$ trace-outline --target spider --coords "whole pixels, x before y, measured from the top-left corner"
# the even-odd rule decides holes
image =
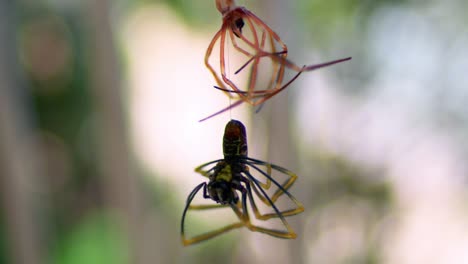
[[[216,88],[223,91],[231,98],[239,99],[229,106],[207,117],[200,120],[200,122],[222,113],[245,102],[251,105],[256,106],[260,105],[289,86],[301,73],[318,69],[349,60],[352,58],[350,57],[317,64],[300,67],[287,59],[288,50],[286,45],[274,31],[264,22],[254,14],[244,7],[237,6],[234,0],[216,0],[216,6],[223,17],[223,22],[221,28],[214,36],[207,49],[205,56],[205,64],[215,79],[217,84]],[[235,51],[247,57],[247,62],[240,67],[233,75],[226,72],[226,64],[229,48],[228,43],[231,43]],[[249,65],[247,89],[245,90],[240,89],[234,76],[238,74]],[[210,59],[213,49],[219,40],[219,62],[220,75],[210,63]],[[264,71],[264,64],[261,65],[262,59],[269,59],[266,63],[271,70],[268,75],[267,81],[263,82],[258,78]],[[297,72],[289,81],[285,81],[285,69],[287,68]],[[258,88],[261,84],[264,88]],[[243,30],[246,26],[247,30]]]
[[[186,246],[204,241],[234,229],[245,227],[254,232],[259,232],[279,238],[290,239],[296,238],[296,234],[285,219],[285,217],[295,215],[304,211],[304,207],[288,190],[296,180],[297,175],[282,167],[256,159],[251,158],[247,156],[247,144],[245,127],[240,121],[231,120],[226,124],[223,140],[223,148],[224,158],[208,162],[197,167],[195,171],[208,178],[208,182],[199,183],[188,195],[181,221],[181,235],[182,243]],[[239,221],[225,226],[210,232],[187,238],[185,232],[185,219],[188,210],[204,210],[222,208],[230,207],[237,217]],[[279,218],[285,230],[267,228],[255,225],[251,223],[248,206],[249,202],[256,219],[263,220],[274,218]],[[295,204],[295,208],[280,211],[274,203],[284,194]],[[192,205],[192,200],[202,188],[203,198],[212,200],[218,204]],[[261,213],[258,208],[254,199],[254,195],[262,202],[273,209],[272,213]],[[281,184],[271,176],[273,169],[289,177]],[[249,167],[267,179],[264,183],[251,174]],[[271,197],[266,192],[272,186],[278,187]],[[261,165],[266,167],[266,171],[261,169]],[[216,164],[208,169],[204,168]]]

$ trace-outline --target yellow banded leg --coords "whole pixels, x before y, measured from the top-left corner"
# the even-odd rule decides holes
[[[195,236],[191,238],[186,238],[185,233],[182,229],[182,231],[181,236],[183,245],[187,246],[190,245],[207,240],[227,232],[231,230],[239,228],[243,226],[244,225],[242,221],[240,221],[220,228],[213,231],[208,232]],[[222,208],[228,207],[229,205],[214,204],[210,205],[206,204],[208,205],[189,205],[188,210],[206,210]]]
[[[266,228],[255,225],[251,223],[246,206],[246,201],[243,196],[243,203],[242,207],[243,209],[241,212],[240,208],[232,206],[233,210],[246,227],[250,230],[254,232],[258,232],[270,235],[275,237],[287,239],[293,239],[297,237],[296,233],[294,231],[290,226],[283,216],[280,213],[278,216],[282,222],[286,230],[286,231],[275,229]],[[255,202],[253,201],[251,192],[248,188],[247,193],[243,195],[249,195],[249,199],[253,208],[256,208]]]
[[[274,203],[284,192],[283,190],[284,190],[287,191],[293,185],[297,178],[297,175],[294,173],[286,169],[282,168],[281,169],[283,170],[279,170],[277,166],[270,164],[269,163],[269,167],[274,166],[273,169],[274,169],[283,173],[284,174],[288,175],[289,177],[281,186],[284,188],[282,189],[278,189],[273,195],[271,199]]]
[[[216,165],[210,169],[208,170],[203,170],[203,168],[212,164],[217,163],[223,160],[221,159],[217,160],[216,160],[205,163],[195,168],[195,172],[196,172],[208,178],[211,174],[211,172],[215,169]]]
[[[278,188],[272,197],[270,198],[271,202],[259,191],[256,184],[252,182],[251,186],[259,199],[265,204],[270,207],[272,206],[281,195],[286,194],[293,202],[297,206],[294,208],[285,210],[279,212],[284,216],[291,216],[303,212],[304,208],[302,204],[292,195],[288,191],[297,178],[295,174],[290,171],[285,169],[269,163],[265,163],[261,164],[261,161],[254,162],[263,165],[267,167],[267,175],[271,176],[271,169],[273,165],[273,168],[289,176],[291,176],[280,186],[284,189]],[[271,218],[275,218],[280,216],[276,212],[274,213],[261,214],[252,198],[252,209],[254,213],[256,218],[260,220],[267,220]],[[261,186],[258,188],[264,187],[263,182],[256,182]],[[267,178],[267,183],[269,189],[271,180]],[[249,174],[248,170],[244,173]],[[252,174],[249,176],[253,178]]]
[[[238,222],[226,226],[216,230],[199,235],[196,236],[189,239],[186,239],[184,235],[182,237],[182,241],[185,246],[186,246],[201,242],[212,238],[225,233],[231,230],[239,228],[244,226],[244,222]]]
[[[258,171],[267,178],[266,184],[268,188],[265,188],[264,184],[259,182],[264,189],[269,189],[270,182],[271,180],[267,177],[271,177],[272,169],[280,172],[290,177],[281,184],[281,188],[277,189],[271,198],[272,202],[276,202],[279,197],[284,194],[284,191],[286,191],[293,185],[297,178],[297,175],[291,171],[276,165],[258,160],[251,159],[249,158],[246,164],[251,166]],[[264,166],[268,169],[266,173],[260,168],[254,165],[259,165]],[[263,202],[268,205],[268,200],[262,199]]]
[[[304,211],[304,207],[301,202],[300,202],[293,196],[288,192],[287,191],[287,195],[296,206],[296,207],[290,209],[284,210],[279,212],[281,215],[286,217],[298,214]],[[268,213],[262,214],[258,209],[255,202],[252,197],[251,203],[252,209],[254,213],[256,218],[260,220],[267,220],[273,218],[277,218],[281,216],[276,212],[272,213]],[[252,189],[253,188],[255,193],[259,198],[260,200],[270,207],[272,206],[268,200],[261,194],[260,193],[255,185],[252,185]],[[270,200],[273,202],[273,199]]]

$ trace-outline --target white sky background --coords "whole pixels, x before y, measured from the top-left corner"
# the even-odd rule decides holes
[[[448,134],[446,128],[437,126],[431,117],[432,104],[437,101],[435,95],[437,80],[446,79],[451,85],[443,88],[453,97],[454,104],[463,105],[460,94],[466,95],[467,74],[460,69],[468,69],[467,37],[450,35],[440,37],[440,23],[433,24],[441,16],[435,7],[422,10],[387,8],[376,12],[368,41],[369,51],[378,62],[379,70],[371,82],[367,83],[373,92],[369,97],[353,99],[340,94],[335,88],[331,71],[302,74],[300,83],[313,89],[295,88],[298,96],[296,121],[303,140],[312,147],[319,144],[362,164],[381,165],[389,169],[388,176],[396,191],[398,223],[385,245],[385,263],[468,263],[468,224],[466,198],[466,160],[456,138]],[[183,25],[166,7],[155,6],[137,10],[128,17],[122,37],[128,57],[130,111],[133,140],[137,155],[145,165],[179,188],[182,202],[190,190],[204,179],[192,171],[198,164],[222,157],[221,140],[225,124],[231,115],[227,113],[199,124],[199,119],[226,106],[230,102],[224,94],[211,88],[215,83],[203,63],[205,52],[212,35],[198,33]],[[232,111],[232,117],[242,119],[247,107],[241,106]],[[447,51],[446,38],[454,37],[452,50]],[[346,67],[360,67],[351,63]]]

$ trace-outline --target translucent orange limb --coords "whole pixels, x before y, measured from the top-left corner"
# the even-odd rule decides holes
[[[287,57],[288,49],[286,45],[274,31],[265,23],[253,13],[246,9],[244,9],[244,11],[247,15],[250,22],[250,19],[254,20],[254,22],[262,28],[267,31],[270,39],[270,44],[273,50],[270,52],[274,54],[277,53],[276,50],[276,45],[275,41],[281,46],[281,50],[279,53],[281,57],[285,58]],[[284,73],[284,67],[281,63],[280,66],[279,71],[276,77],[276,85],[275,89],[280,87],[283,79]],[[262,50],[258,50],[258,52],[265,52]],[[271,77],[274,78],[274,75]]]
[[[224,82],[228,85],[235,91],[242,91],[236,86],[234,82],[231,81],[227,76],[225,69],[225,33],[224,31],[221,37],[220,50],[220,66],[221,76]],[[251,31],[254,41],[253,43],[246,39],[242,33],[238,35],[241,39],[248,43],[256,52],[259,48],[259,41],[258,37],[257,32],[253,24],[247,19],[247,24]],[[253,56],[254,63],[253,68],[251,72],[251,80],[256,80],[256,77],[259,57]],[[233,28],[229,26],[233,23],[226,19],[223,23],[223,27],[228,31],[232,41],[234,38],[232,29]],[[246,95],[238,92],[238,96],[244,101],[250,103],[250,98],[249,93]]]
[[[299,71],[294,77],[281,87],[279,89],[273,90],[268,89],[266,90],[261,90],[257,92],[261,93],[264,92],[265,94],[261,96],[257,96],[260,97],[260,98],[252,103],[253,106],[261,105],[262,104],[269,99],[280,92],[285,89],[300,76],[303,72],[304,71]]]
[[[230,98],[234,98],[233,94],[237,94],[238,100],[229,106],[224,108],[209,116],[200,120],[201,122],[238,106],[244,102],[246,102],[253,106],[259,106],[289,86],[302,72],[314,70],[351,59],[352,58],[346,58],[324,63],[300,67],[287,59],[287,47],[277,34],[266,24],[252,12],[243,7],[236,7],[234,3],[223,2],[223,23],[221,29],[216,33],[209,46],[205,55],[205,64],[215,78],[220,90],[224,91]],[[226,73],[226,63],[225,59],[226,37],[229,38],[236,51],[248,57],[248,61],[234,74],[237,74],[250,64],[252,64],[247,89],[240,89],[230,78]],[[272,74],[264,89],[258,89],[257,79],[260,60],[265,57],[272,59]],[[220,43],[220,77],[210,64],[209,61],[214,45],[219,41]],[[291,80],[283,84],[285,72],[285,67],[298,72]],[[251,40],[244,34],[240,31],[244,25],[239,26],[237,23],[238,19],[245,21],[247,26],[251,33]],[[253,54],[240,46],[238,39],[249,48],[253,50]],[[268,38],[271,50],[265,50],[266,37]],[[277,45],[281,47],[281,51],[276,50]]]
[[[214,46],[218,40],[226,38],[224,31],[228,30],[230,35],[231,41],[235,49],[248,57],[252,58],[254,55],[243,49],[239,46],[235,39],[234,35],[232,31],[228,29],[228,25],[223,24],[222,28],[216,33],[208,47],[207,51],[205,55],[205,65],[215,79],[218,86],[228,91],[225,87],[224,78],[227,78],[224,76],[220,77],[213,67],[210,63],[209,60],[211,56]],[[224,45],[225,41],[219,41],[223,43],[220,46],[220,66],[225,67],[224,54],[224,48],[225,47],[221,48]],[[229,81],[225,83],[230,87],[236,91],[241,92],[233,82]],[[225,92],[231,98],[233,97],[232,93]],[[203,119],[199,122],[204,121]],[[205,118],[209,119],[210,117]]]
[[[288,60],[278,57],[273,54],[264,54],[264,56],[272,56],[277,59],[283,62],[289,67],[296,69],[299,69],[297,74],[293,78],[280,88],[275,90],[266,89],[264,90],[257,90],[257,92],[261,94],[262,92],[266,93],[258,100],[253,102],[252,105],[255,106],[262,104],[269,99],[279,93],[290,85],[302,72],[311,71],[325,67],[342,62],[352,59],[350,57],[336,60],[318,64],[306,66],[304,66],[301,68],[296,68],[297,66]]]
[[[240,14],[241,17],[247,19],[247,23],[249,24],[252,31],[256,31],[254,28],[254,24],[258,25],[258,27],[267,32],[273,37],[273,39],[277,41],[280,46],[281,46],[282,50],[287,52],[287,47],[277,34],[265,23],[259,18],[254,14],[245,8],[241,7],[237,9],[241,9]],[[238,37],[240,38],[249,46],[258,52],[264,51],[260,49],[258,49],[258,45],[252,42],[243,35],[242,34]],[[256,40],[255,43],[259,43]]]
[[[221,35],[220,44],[220,65],[221,77],[223,81],[235,91],[241,91],[241,90],[237,88],[237,87],[231,80],[226,77],[225,62],[224,54],[225,50],[225,37],[226,35],[224,31],[223,31]],[[242,94],[238,94],[238,95],[243,101],[247,101],[247,99],[248,97]]]
[[[247,13],[249,18],[253,19],[257,24],[261,25],[261,27],[268,31],[273,38],[282,46],[282,50],[285,51],[287,51],[287,47],[285,44],[275,32],[265,23],[253,13],[248,10],[244,8],[244,12],[246,12]]]
[[[253,13],[247,10],[248,14],[249,14],[249,18],[253,19],[253,20],[267,31],[270,39],[270,44],[273,50],[269,53],[276,54],[280,57],[286,59],[288,54],[288,49],[286,45],[280,38],[272,29]],[[273,89],[278,89],[282,86],[285,71],[284,64],[279,64],[280,66],[276,75],[272,75],[272,79],[276,78],[277,79],[273,82],[277,83]],[[281,51],[277,52],[276,49],[276,42],[281,46]],[[259,57],[259,53],[265,53],[261,50],[255,55]],[[270,83],[267,87],[271,87]],[[278,64],[273,64],[276,65]]]
[[[251,104],[254,106],[260,105],[261,104],[286,88],[296,79],[297,79],[302,72],[302,71],[298,73],[289,81],[282,87],[279,90],[275,91],[267,90],[259,91],[259,94],[254,96],[255,97],[260,97],[259,101],[255,101]],[[204,118],[199,120],[199,122],[202,122],[220,114],[221,114],[245,102],[241,99],[239,99],[239,100],[228,106]],[[263,94],[261,93],[266,93],[267,95]]]
[[[254,106],[262,104],[269,99],[279,93],[290,85],[302,72],[315,70],[321,68],[329,66],[338,63],[349,60],[352,58],[350,57],[346,58],[337,60],[309,66],[303,66],[302,70],[301,70],[285,85],[279,89],[273,91],[267,95],[254,102]]]
[[[249,85],[246,98],[248,103],[252,104],[251,97],[250,96],[255,89],[256,85],[257,74],[258,68],[259,58],[256,57],[263,57],[257,55],[258,53],[262,54],[267,52],[263,50],[265,42],[265,32],[267,32],[269,37],[270,43],[272,49],[271,52],[276,54],[276,46],[275,39],[282,48],[281,54],[286,58],[287,54],[287,47],[281,40],[277,34],[262,21],[252,13],[246,9],[242,8],[244,15],[241,17],[246,20],[249,27],[254,37],[254,42],[253,42],[246,38],[243,34],[239,35],[239,38],[245,42],[248,46],[256,51],[256,55],[255,55],[248,61],[254,60],[254,64],[251,73]],[[284,69],[283,65],[281,65],[277,74],[276,75],[272,75],[270,83],[272,83],[276,78],[276,87],[279,87],[281,85],[284,73]],[[262,40],[259,47],[258,43],[257,32],[256,26],[258,26],[262,32]],[[233,90],[237,91],[241,90],[236,87],[229,85]],[[229,79],[225,75],[223,80]],[[273,69],[273,73],[277,70]],[[232,37],[233,41],[236,40]],[[271,84],[267,85],[271,87]],[[232,33],[229,34],[232,36]]]
[[[273,66],[271,78],[267,86],[268,87],[272,87],[274,83],[276,83],[275,88],[276,90],[283,81],[285,69],[284,65],[283,65],[276,63],[272,63]],[[272,47],[272,51],[270,51],[274,54],[282,54],[281,56],[287,57],[287,49],[279,52],[276,51],[276,47],[274,37],[270,34],[269,33],[270,46]]]
[[[236,39],[240,37],[236,37],[233,35],[237,35],[232,29],[230,26],[231,22],[231,21],[224,20],[223,22],[223,26],[229,33],[230,40],[236,50],[248,57],[250,57],[254,55],[252,54],[246,50],[240,47],[240,45],[238,44]]]
[[[251,103],[255,106],[262,104],[264,102],[269,99],[273,96],[280,92],[284,89],[288,87],[302,72],[299,72],[287,83],[281,88],[275,92],[268,91],[270,92],[266,98],[264,94],[260,94],[257,96],[261,98],[257,101],[253,101],[255,102]],[[244,100],[240,99],[239,100],[228,106],[204,118],[199,120],[199,122],[202,122],[207,120],[213,117],[223,113],[245,102]],[[262,91],[260,92],[264,92],[266,91]]]
[[[290,61],[291,60],[286,59],[287,55],[287,47],[281,40],[277,34],[270,28],[259,18],[256,15],[244,8],[243,10],[245,13],[244,17],[247,19],[249,25],[253,23],[251,20],[253,20],[261,27],[268,32],[271,44],[270,44],[273,49],[276,47],[275,42],[276,41],[281,45],[283,50],[279,52],[274,51],[268,52],[261,49],[242,35],[239,37],[245,42],[250,45],[250,47],[257,50],[257,54],[250,58],[235,74],[236,74],[244,68],[253,61],[258,61],[257,57],[263,57],[267,56],[278,62],[280,66],[280,71],[277,75],[276,87],[272,90],[280,89],[285,69],[282,67],[285,66],[296,71],[311,71],[319,68],[324,67],[351,59],[350,57],[329,62],[313,65],[302,67],[300,67]],[[272,75],[273,78],[276,75]]]
[[[209,45],[205,54],[205,60],[204,58],[205,64],[205,65],[211,73],[214,78],[215,78],[216,82],[219,86],[224,87],[224,85],[223,81],[219,78],[217,73],[214,69],[209,62],[209,59],[210,57],[215,44],[220,38],[223,33],[224,29],[224,25],[215,35]],[[231,98],[233,97],[232,94],[225,93]]]
[[[237,87],[231,80],[226,77],[225,64],[225,53],[226,33],[227,30],[231,36],[233,33],[229,23],[223,23],[221,28],[215,35],[209,45],[205,54],[205,60],[204,58],[205,65],[211,73],[214,78],[219,86],[224,88],[226,83],[230,87],[235,91],[241,91]],[[211,56],[214,46],[219,40],[220,44],[220,65],[221,77],[218,76],[218,74],[210,63],[209,60]],[[233,44],[236,49],[240,52],[250,57],[254,57],[254,55],[249,53],[243,49],[239,47],[237,43],[234,40]],[[247,96],[239,95],[240,99],[247,100]],[[232,93],[225,93],[232,99]],[[231,39],[235,39],[232,36]]]
[[[249,79],[248,83],[247,95],[244,99],[249,103],[251,103],[251,99],[250,101],[252,91],[254,90],[257,79],[257,74],[260,58],[261,57],[253,56],[253,65],[251,70]],[[249,45],[258,53],[258,50],[260,50],[264,41],[259,42],[259,40],[255,26],[247,15],[247,17],[242,16],[247,22],[247,24],[249,27],[253,36],[254,42],[254,43],[249,42],[247,38],[245,38],[244,34],[240,34],[240,38]],[[263,41],[264,31],[262,31],[262,39]]]
[[[308,65],[301,67],[298,66],[294,63],[286,58],[282,57],[282,52],[277,52],[273,53],[269,52],[260,52],[253,56],[234,73],[237,74],[251,63],[258,58],[255,57],[269,57],[273,60],[278,62],[279,64],[287,67],[288,68],[298,72],[303,71],[312,71],[321,68],[329,66],[346,61],[351,60],[351,57],[348,57],[330,61],[322,63],[316,64]]]
[[[235,49],[254,60],[255,59],[254,68],[251,72],[251,81],[248,90],[249,94],[238,93],[238,96],[246,102],[251,103],[249,93],[256,89],[255,85],[258,63],[260,56],[256,56],[241,48],[237,43],[235,35],[242,40],[257,53],[264,52],[263,48],[265,41],[265,31],[268,32],[270,42],[274,53],[276,50],[276,45],[274,42],[275,39],[282,47],[284,52],[284,56],[286,56],[287,48],[276,33],[252,13],[244,8],[237,8],[230,13],[239,13],[237,14],[226,15],[223,20],[223,24],[221,29],[217,33],[208,47],[205,57],[205,64],[216,80],[217,84],[221,87],[225,87],[221,80],[235,91],[240,92],[242,91],[227,76],[225,70],[225,54],[226,32],[227,31]],[[253,38],[253,42],[248,39],[242,34],[234,34],[232,27],[232,19],[239,18],[245,19],[252,33]],[[211,56],[212,50],[219,38],[220,40],[220,62],[221,78],[219,78],[216,72],[210,64],[209,61],[209,57]],[[276,79],[281,82],[284,69],[281,68]],[[258,33],[256,27],[257,26],[262,30],[262,41],[259,42]],[[274,80],[276,76],[272,76],[272,80]],[[232,98],[232,93],[228,95]],[[281,84],[277,84],[278,87]]]
[[[199,120],[198,122],[202,122],[207,120],[213,117],[223,113],[231,109],[240,105],[245,102],[241,99],[238,100],[232,104],[231,104],[227,107],[220,110],[206,117]]]
[[[245,38],[244,34],[238,34],[234,32],[231,26],[230,26],[233,22],[228,19],[230,18],[227,18],[223,19],[223,25],[225,25],[229,33],[230,38],[233,45],[236,49],[242,53],[247,56],[252,56],[254,55],[244,49],[240,48],[240,46],[237,42],[237,38],[241,39],[242,40],[251,48],[256,51],[258,51],[259,46],[258,44],[259,40],[258,42],[257,30],[255,29],[255,25],[253,25],[249,19],[247,22],[248,26],[252,33],[253,38],[254,36],[254,41],[252,42],[246,38]],[[248,18],[241,14],[240,17],[243,19]]]
[[[302,72],[311,71],[326,67],[335,64],[346,61],[351,59],[351,57],[335,60],[323,63],[305,66],[298,68],[298,66],[286,59],[279,57],[275,54],[268,53],[264,53],[257,56],[269,56],[285,64],[281,64],[298,71],[298,73],[290,80],[285,84],[281,87],[277,89],[271,89],[255,90],[250,97],[251,99],[260,98],[256,101],[252,100],[247,101],[252,105],[255,106],[263,104],[266,101],[288,87],[291,83],[297,79]],[[232,104],[227,107],[220,110],[198,121],[202,122],[208,119],[225,112],[245,102],[243,97],[241,99]],[[245,94],[247,92],[234,90],[230,91],[226,89],[223,90],[228,93]],[[239,71],[241,70],[255,59],[251,58],[247,63],[243,65]]]

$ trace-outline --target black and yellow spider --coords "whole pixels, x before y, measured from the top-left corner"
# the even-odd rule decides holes
[[[294,215],[304,211],[303,205],[287,191],[298,177],[292,172],[279,166],[259,160],[247,157],[247,143],[245,126],[239,121],[231,119],[226,126],[223,141],[223,148],[224,158],[208,162],[198,167],[194,170],[209,179],[208,183],[204,182],[195,187],[188,196],[181,220],[181,238],[184,245],[191,245],[217,236],[234,229],[245,227],[254,232],[259,232],[280,238],[289,239],[296,239],[296,235],[284,217]],[[189,238],[186,237],[184,226],[187,210],[204,210],[231,207],[239,221],[215,230]],[[280,218],[285,230],[272,229],[258,226],[251,223],[247,203],[248,199],[256,219],[263,220],[274,218]],[[295,204],[295,208],[280,211],[274,203],[284,194]],[[203,188],[203,197],[214,201],[218,204],[191,205],[193,198]],[[261,214],[254,200],[254,194],[265,204],[273,209],[272,213]],[[271,176],[273,169],[289,177],[281,185]],[[249,167],[265,177],[265,182],[260,181],[251,174]],[[271,197],[264,191],[269,189],[271,185],[276,186],[276,190]],[[217,164],[207,170],[203,169],[213,164]],[[261,168],[266,167],[266,171]]]

